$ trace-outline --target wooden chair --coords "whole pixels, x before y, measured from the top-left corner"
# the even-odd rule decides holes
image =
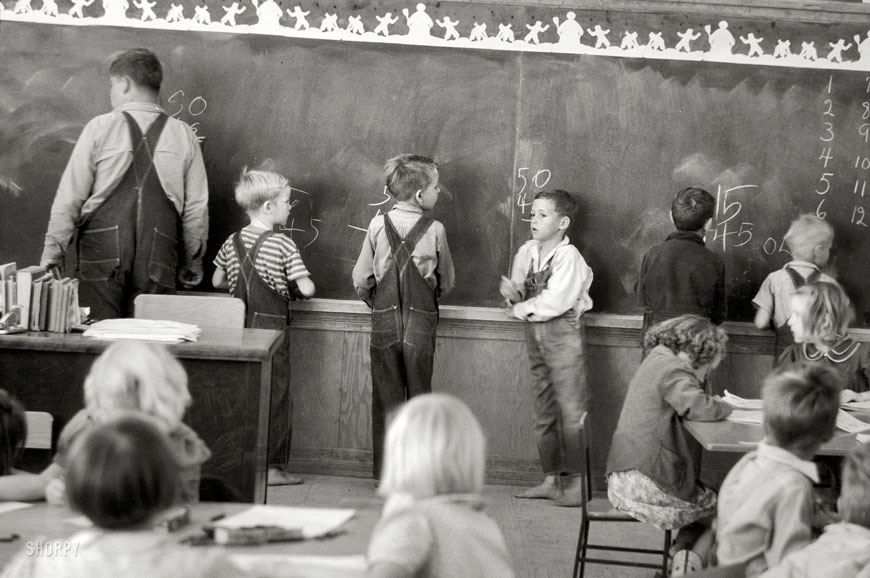
[[[586,423],[588,413],[582,417],[580,431],[581,443],[584,453],[584,463],[581,512],[582,517],[574,563],[573,578],[583,578],[586,563],[594,564],[658,569],[663,577],[668,575],[669,552],[671,541],[671,530],[664,531],[664,542],[661,550],[589,543],[590,527],[592,522],[625,523],[640,523],[638,520],[614,508],[607,498],[592,498],[590,446]],[[649,562],[589,557],[587,550],[593,550],[654,555],[660,558],[660,562]]]
[[[217,328],[243,328],[245,323],[245,305],[242,300],[222,294],[208,295],[182,295],[140,294],[134,301],[134,318],[164,320],[193,324],[202,328],[206,327]]]
[[[28,431],[25,443],[25,448],[30,449],[51,449],[52,445],[52,435],[53,417],[50,413],[38,411],[25,411]]]

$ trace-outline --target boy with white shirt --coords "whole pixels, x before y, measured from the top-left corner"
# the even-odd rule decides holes
[[[526,322],[527,347],[534,381],[533,391],[538,452],[545,478],[541,484],[516,495],[521,498],[553,499],[560,505],[575,507],[581,504],[583,450],[580,446],[580,421],[587,408],[588,389],[586,379],[582,314],[593,306],[588,292],[594,275],[577,249],[569,243],[566,233],[577,210],[577,203],[568,192],[557,190],[539,192],[533,201],[531,213],[531,227],[532,239],[520,247],[514,260],[510,279],[503,277],[500,287],[501,295],[510,303],[505,313]],[[561,478],[562,474],[567,475],[564,487]]]

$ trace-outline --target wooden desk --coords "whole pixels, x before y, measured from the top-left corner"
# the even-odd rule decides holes
[[[334,537],[326,539],[276,543],[261,546],[233,547],[224,547],[229,554],[247,554],[325,556],[357,556],[365,554],[370,537],[380,514],[376,509],[357,509],[356,514],[342,529],[346,531]],[[64,507],[51,506],[43,502],[31,507],[0,515],[0,533],[17,533],[21,538],[12,543],[0,542],[0,568],[4,567],[16,553],[24,549],[28,541],[45,540],[62,540],[83,529],[66,521],[79,515]],[[192,507],[192,523],[177,532],[178,539],[201,533],[202,527],[218,514],[232,515],[249,508],[251,504],[227,503],[201,503]]]
[[[732,422],[727,420],[716,422],[703,422],[687,420],[682,420],[687,431],[698,440],[706,451],[715,452],[746,453],[755,449],[757,443],[761,441],[763,437],[762,425]],[[821,447],[817,455],[845,456],[856,446],[856,434],[847,434],[838,429],[836,435]],[[865,421],[870,421],[870,413],[858,412],[854,416]]]
[[[198,341],[169,345],[169,350],[180,359],[188,374],[193,404],[185,419],[211,449],[213,457],[203,465],[203,474],[223,477],[238,489],[246,501],[265,503],[269,411],[271,384],[271,361],[283,335],[279,331],[252,329],[216,329],[206,328]],[[69,419],[84,406],[82,383],[93,361],[112,341],[85,338],[80,334],[30,333],[0,336],[0,385],[18,397],[28,410],[47,411],[55,417],[51,444],[56,448],[57,436]],[[51,461],[50,451],[34,456],[32,451],[24,465],[29,469],[38,471]]]

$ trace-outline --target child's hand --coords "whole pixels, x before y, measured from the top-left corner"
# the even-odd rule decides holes
[[[513,310],[513,305],[509,305],[503,308],[502,309],[503,313],[509,318],[514,319],[515,317]]]
[[[50,481],[46,487],[46,500],[49,504],[57,506],[66,506],[65,483],[62,478],[57,478]]]
[[[840,398],[840,403],[846,403],[860,400],[859,399],[859,394],[851,389],[845,389],[841,391]]]
[[[513,303],[518,302],[522,300],[522,296],[520,291],[520,287],[510,279],[502,275],[499,289],[501,296]]]

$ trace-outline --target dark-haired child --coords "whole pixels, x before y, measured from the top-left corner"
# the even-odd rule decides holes
[[[651,247],[643,257],[638,288],[639,299],[644,308],[642,336],[652,326],[666,319],[685,314],[700,315],[719,325],[725,319],[726,311],[725,282],[725,267],[723,258],[705,247],[705,230],[710,227],[716,206],[716,199],[704,189],[688,187],[676,193],[673,199],[670,215],[676,230],[668,235],[665,241]]]
[[[694,461],[682,420],[715,421],[725,418],[732,410],[727,404],[705,393],[701,386],[710,370],[716,367],[724,355],[727,337],[724,331],[702,316],[682,315],[653,326],[645,335],[645,345],[649,351],[630,383],[613,439],[607,463],[608,497],[615,507],[641,521],[666,529],[680,529],[673,546],[672,575],[680,575],[691,570],[698,570],[707,563],[712,543],[712,519],[716,511],[716,494],[697,480]]]
[[[440,194],[438,166],[432,159],[418,155],[404,154],[388,160],[384,168],[387,189],[397,202],[387,214],[374,217],[370,223],[352,274],[354,287],[359,297],[372,308],[372,328],[370,346],[372,389],[372,430],[373,474],[376,479],[380,477],[386,414],[411,397],[430,392],[434,364],[435,334],[438,318],[438,303],[454,286],[454,268],[443,224],[425,214],[434,208]]]
[[[179,576],[190,578],[241,577],[246,575],[219,549],[193,549],[179,544],[176,536],[151,529],[159,515],[174,504],[178,485],[179,467],[163,433],[146,416],[130,414],[101,424],[78,438],[71,447],[66,474],[66,489],[70,506],[91,520],[95,526],[69,537],[70,556],[35,556],[24,550],[4,569],[3,578],[35,578],[49,576],[87,576],[93,578],[173,578]]]
[[[594,275],[576,247],[570,244],[566,233],[578,209],[576,200],[566,191],[539,191],[532,204],[530,228],[532,239],[520,247],[514,259],[510,278],[502,277],[500,293],[510,303],[505,313],[526,322],[526,342],[533,380],[535,427],[539,457],[545,478],[542,483],[517,495],[521,498],[538,498],[555,500],[561,505],[572,507],[581,504],[581,478],[583,451],[580,445],[579,429],[588,404],[582,314],[592,307],[589,291]],[[566,477],[564,485],[561,479],[563,473]]]
[[[813,484],[819,481],[817,466],[811,461],[821,445],[833,436],[840,402],[841,381],[835,370],[820,364],[795,366],[767,376],[762,390],[764,439],[753,452],[746,455],[732,468],[722,485],[719,496],[717,531],[717,558],[720,565],[745,564],[746,578],[753,578],[781,562],[786,555],[805,546],[811,542],[814,511]]]
[[[27,436],[27,423],[25,409],[16,398],[4,390],[0,388],[0,476],[5,476],[17,473],[13,466],[23,450]],[[0,487],[0,501],[13,498],[4,497]]]

